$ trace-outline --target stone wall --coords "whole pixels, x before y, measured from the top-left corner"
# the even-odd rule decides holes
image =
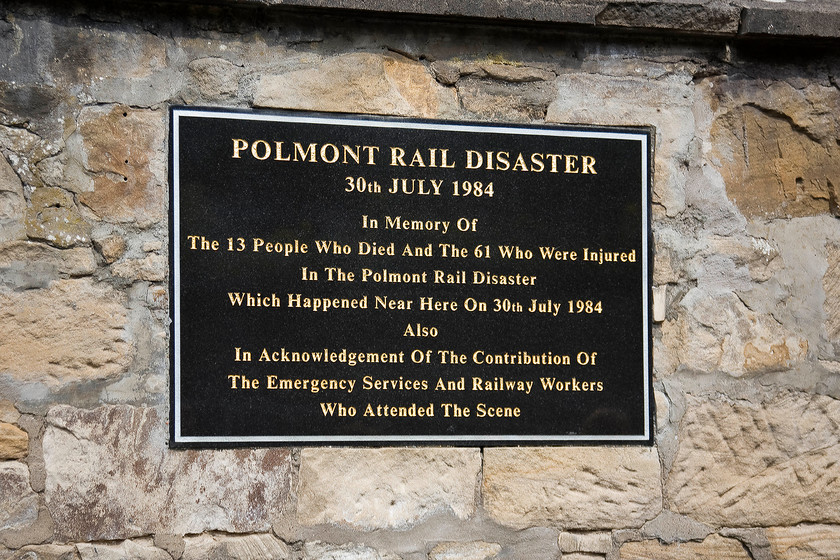
[[[599,26],[558,29],[535,25],[282,10],[245,2],[216,6],[197,5],[5,2],[0,8],[0,409],[0,557],[20,559],[491,559],[795,559],[840,557],[840,124],[840,59],[837,42],[747,40],[723,34],[618,33]],[[652,125],[657,129],[653,214],[655,290],[665,298],[666,314],[653,330],[657,436],[655,446],[527,448],[275,448],[175,451],[168,449],[168,112],[170,104],[299,109],[482,121]]]

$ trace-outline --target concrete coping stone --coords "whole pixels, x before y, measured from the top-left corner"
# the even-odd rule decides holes
[[[840,3],[836,0],[490,0],[454,2],[447,0],[169,0],[181,4],[214,4],[276,8],[332,10],[384,15],[396,14],[457,20],[463,18],[489,23],[530,25],[537,24],[559,25],[608,30],[628,30],[661,33],[682,33],[723,37],[806,38],[840,39]]]

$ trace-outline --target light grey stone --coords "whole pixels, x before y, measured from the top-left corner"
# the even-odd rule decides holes
[[[26,464],[15,461],[2,461],[0,465],[0,532],[8,529],[19,530],[34,523],[38,517],[38,497],[31,488],[29,482],[29,472]]]
[[[171,560],[171,556],[165,551],[155,547],[147,538],[140,540],[125,540],[118,544],[108,543],[77,543],[76,548],[82,560]]]
[[[400,560],[401,556],[387,552],[382,552],[371,547],[356,543],[350,543],[338,545],[317,541],[309,541],[303,544],[303,560]]]
[[[112,540],[162,532],[177,535],[209,531],[254,532],[270,530],[272,516],[286,506],[290,491],[290,452],[285,449],[250,449],[219,451],[168,450],[166,418],[159,409],[109,406],[91,410],[82,410],[67,406],[56,406],[49,411],[43,445],[47,476],[45,493],[47,505],[55,522],[57,537],[69,540]]]
[[[475,498],[481,464],[479,449],[440,448],[418,449],[389,448],[385,449],[305,448],[301,454],[301,463],[298,505],[298,520],[303,524],[310,525],[331,523],[366,530],[385,528],[406,528],[437,513],[451,512],[460,519],[467,519],[475,513]]]
[[[284,542],[269,534],[258,534],[238,536],[234,535],[212,534],[205,534],[194,537],[188,537],[184,539],[185,545],[181,560],[285,560],[291,557],[288,546]]]

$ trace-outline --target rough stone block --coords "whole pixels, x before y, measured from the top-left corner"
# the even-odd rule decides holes
[[[70,249],[60,249],[41,243],[29,241],[14,241],[0,246],[0,284],[4,284],[16,290],[28,290],[34,288],[46,288],[53,281],[66,276],[78,277],[92,275],[96,268],[96,261],[90,247],[77,247]]]
[[[82,143],[82,154],[77,155],[77,165],[82,165],[87,175],[93,175],[92,182],[74,186],[80,192],[80,200],[104,221],[115,223],[138,223],[142,228],[158,222],[163,218],[167,194],[165,178],[166,161],[164,116],[162,111],[140,110],[119,105],[86,107],[80,112],[78,128]]]
[[[660,512],[662,503],[659,460],[655,449],[639,447],[591,448],[491,448],[485,450],[484,482],[484,504],[491,517],[502,524],[518,528],[547,525],[586,530],[639,527]]]
[[[299,489],[298,516],[300,523],[310,525],[330,523],[340,525],[347,525],[364,530],[384,528],[405,528],[435,514],[450,513],[463,520],[475,513],[475,499],[481,460],[479,449],[442,448],[416,449],[391,448],[387,449],[307,448],[302,451]]]
[[[840,149],[835,142],[840,126],[840,92],[835,88],[812,84],[800,89],[779,81],[769,85],[763,80],[713,80],[706,89],[713,97],[712,105],[719,107],[711,132],[711,145],[720,162],[720,172],[725,181],[727,194],[746,218],[800,217],[830,212],[836,203],[836,188],[840,183]]]
[[[90,226],[82,216],[70,192],[54,187],[42,187],[34,190],[31,196],[30,205],[26,210],[25,226],[27,236],[32,239],[45,241],[49,244],[62,249],[88,244],[90,240]]]
[[[15,461],[0,462],[0,532],[8,529],[19,530],[34,523],[38,517],[38,497],[31,488],[29,482],[29,471],[25,464]]]
[[[655,149],[656,180],[654,184],[653,201],[663,205],[668,216],[675,216],[686,209],[685,185],[686,181],[686,169],[684,162],[689,160],[691,143],[695,134],[695,121],[692,109],[694,93],[688,82],[691,78],[676,74],[669,79],[655,80],[632,77],[619,77],[579,73],[560,76],[557,80],[557,98],[548,108],[545,121],[605,125],[651,125],[656,128]],[[627,67],[628,74],[633,72]]]
[[[123,304],[123,296],[106,285],[85,278],[77,280],[58,280],[47,289],[8,293],[0,292],[0,324],[5,326],[0,332],[0,372],[10,374],[13,378],[30,382],[39,381],[52,387],[85,380],[110,378],[125,371],[131,360],[134,350],[127,331],[127,311]]]
[[[108,543],[80,543],[75,546],[82,560],[123,560],[127,559],[138,560],[171,560],[171,556],[165,551],[155,547],[148,539],[135,541],[127,540],[118,544]]]
[[[458,81],[457,86],[458,95],[465,109],[474,114],[486,119],[511,120],[528,122],[545,118],[547,108],[556,95],[556,88],[553,82],[526,80],[515,82],[501,82],[470,77]]]
[[[607,553],[611,550],[612,544],[611,534],[606,532],[600,533],[577,533],[561,532],[558,538],[558,545],[562,553],[572,552]]]
[[[45,545],[35,545],[23,547],[12,553],[10,552],[9,560],[78,560],[76,553],[75,547],[71,545],[65,545],[47,544]]]
[[[769,528],[765,531],[771,548],[772,556],[775,560],[826,560],[840,558],[840,527],[821,525],[804,525],[793,527],[783,527]]]
[[[826,329],[829,340],[838,341],[835,348],[835,353],[838,359],[840,359],[840,244],[835,244],[831,243],[826,246],[827,258],[827,268],[823,280],[823,286],[825,293],[825,300],[824,307],[826,314]]]
[[[626,543],[619,549],[619,559],[624,560],[752,560],[750,556],[739,541],[722,537],[718,535],[711,535],[701,542],[694,542],[671,544],[663,544],[656,540]]]
[[[788,330],[773,316],[755,311],[747,307],[742,298],[727,290],[716,293],[694,287],[679,303],[682,310],[676,329],[666,331],[676,337],[665,342],[671,347],[677,348],[681,364],[689,368],[702,371],[723,371],[735,377],[747,376],[791,369],[807,359],[809,345],[807,340]]]
[[[289,548],[285,543],[270,534],[237,536],[217,534],[205,534],[194,537],[185,538],[185,547],[181,560],[234,559],[263,560],[285,560],[290,558]]]
[[[17,459],[24,458],[27,454],[28,450],[29,438],[27,433],[14,425],[6,423],[0,423],[0,460]]]
[[[453,91],[438,84],[432,75],[422,64],[400,57],[367,53],[353,53],[326,59],[316,68],[309,68],[271,76],[263,76],[257,87],[254,103],[256,107],[266,107],[338,112],[350,112],[422,117],[443,117],[456,114],[457,105]]]
[[[58,406],[49,411],[43,445],[47,475],[45,495],[47,505],[54,521],[58,538],[81,541],[122,539],[161,532],[176,535],[209,531],[254,532],[271,530],[271,517],[287,505],[291,480],[291,455],[287,449],[251,449],[215,451],[170,451],[167,447],[167,424],[165,415],[159,409],[110,406],[88,411],[66,406]]]
[[[480,541],[472,542],[453,542],[441,543],[435,546],[430,552],[428,556],[428,560],[489,560],[497,557],[502,548],[500,544]]]
[[[0,155],[0,242],[23,238],[24,234],[23,217],[26,206],[22,184],[17,175],[4,157]]]
[[[824,396],[790,392],[781,394],[761,404],[721,399],[704,399],[687,396],[684,415],[679,435],[680,445],[667,482],[667,493],[673,505],[671,509],[713,526],[747,527],[751,526],[790,525],[805,522],[839,523],[840,519],[840,436],[837,429],[840,419],[840,401]]]
[[[402,560],[399,555],[386,552],[382,552],[370,547],[361,544],[351,543],[340,545],[326,543],[318,541],[310,541],[303,544],[303,555],[302,560]]]

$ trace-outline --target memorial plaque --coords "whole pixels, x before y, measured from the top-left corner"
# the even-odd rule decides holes
[[[314,114],[175,108],[171,109],[171,446],[202,446],[339,444],[528,445],[616,443],[652,443],[649,307],[649,212],[651,133],[647,128],[624,128],[485,124]]]

